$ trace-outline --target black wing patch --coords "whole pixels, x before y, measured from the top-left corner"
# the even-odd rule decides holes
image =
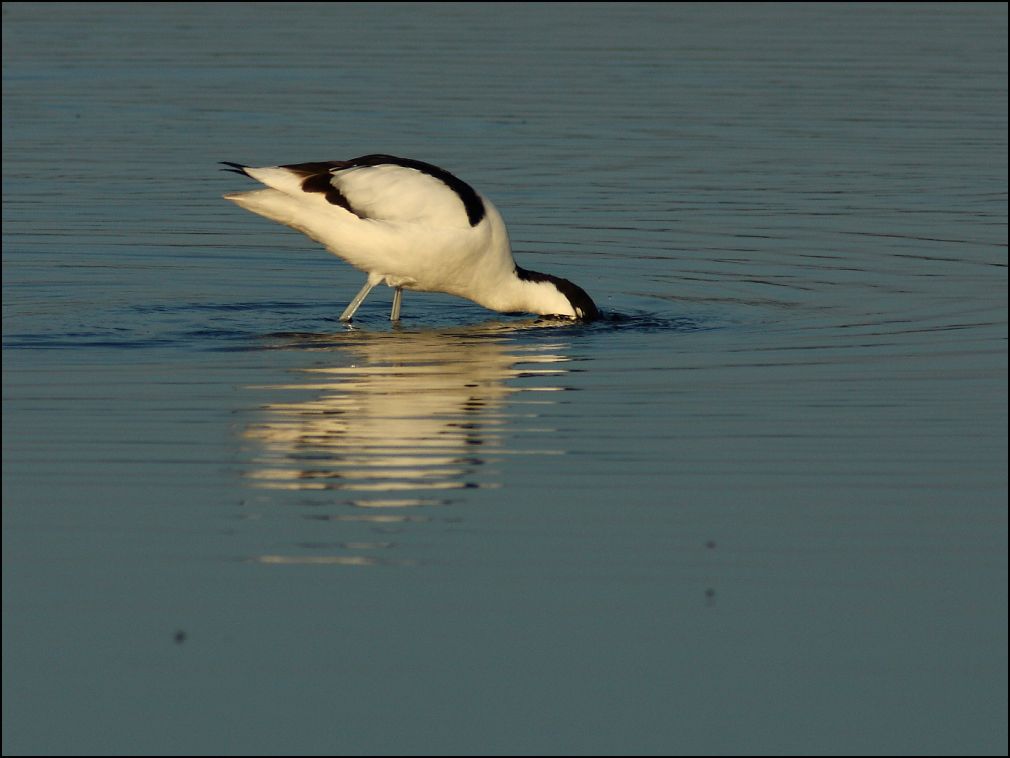
[[[322,173],[306,174],[302,182],[302,189],[306,192],[323,193],[327,202],[340,207],[363,219],[368,218],[365,214],[353,208],[345,196],[332,182],[333,177],[328,168]],[[294,166],[285,166],[284,167],[301,174]],[[321,164],[297,164],[301,166],[313,166]]]
[[[309,177],[319,174],[329,172],[331,169],[345,167],[341,161],[323,161],[321,162],[310,162],[306,163],[282,165],[281,168],[284,168],[302,177]]]

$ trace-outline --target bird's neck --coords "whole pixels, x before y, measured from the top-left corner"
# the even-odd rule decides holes
[[[556,315],[573,317],[576,315],[570,301],[557,287],[555,277],[526,270],[517,267],[510,272],[499,277],[493,287],[485,288],[479,295],[480,299],[474,298],[479,304],[496,311],[508,313],[532,313],[540,315]]]
[[[481,266],[472,270],[472,278],[462,292],[456,293],[490,309],[506,313],[528,313],[574,317],[596,318],[596,308],[586,293],[572,283],[557,277],[523,269],[515,264],[504,222],[494,205],[484,199],[490,237],[488,247]],[[590,311],[581,315],[577,313],[572,299]]]

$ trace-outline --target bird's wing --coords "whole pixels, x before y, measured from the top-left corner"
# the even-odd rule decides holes
[[[477,225],[485,216],[483,201],[471,187],[448,172],[427,163],[382,155],[370,155],[346,161],[331,161],[256,168],[236,166],[244,173],[270,187],[293,197],[309,196],[345,210],[361,219],[422,225],[430,227],[467,228]]]

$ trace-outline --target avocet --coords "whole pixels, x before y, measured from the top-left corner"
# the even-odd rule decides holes
[[[261,182],[266,188],[223,195],[229,200],[250,211],[299,230],[367,275],[365,284],[342,313],[341,320],[349,322],[370,291],[382,282],[394,289],[391,320],[399,321],[403,290],[442,292],[465,298],[497,312],[522,312],[588,321],[600,316],[596,305],[585,291],[566,279],[521,268],[514,261],[504,220],[492,203],[450,172],[425,162],[376,153],[344,161],[327,161],[263,167],[224,162],[231,170]]]

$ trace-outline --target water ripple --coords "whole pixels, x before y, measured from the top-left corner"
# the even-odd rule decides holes
[[[608,311],[596,322],[584,324],[549,318],[496,316],[488,319],[485,312],[473,309],[483,320],[467,323],[458,316],[430,312],[404,318],[400,324],[391,324],[385,317],[369,314],[351,324],[343,324],[333,317],[331,304],[262,301],[258,302],[164,304],[135,306],[129,309],[135,314],[133,318],[124,318],[121,313],[108,314],[107,319],[118,326],[98,325],[84,329],[40,331],[5,334],[2,341],[4,349],[53,349],[76,350],[100,349],[133,350],[176,348],[223,352],[296,348],[318,348],[340,343],[345,334],[363,331],[394,334],[423,333],[479,336],[573,334],[597,334],[609,332],[693,332],[726,328],[726,323],[711,317],[666,314],[644,310]],[[207,312],[238,315],[216,317],[211,324],[206,317]]]

